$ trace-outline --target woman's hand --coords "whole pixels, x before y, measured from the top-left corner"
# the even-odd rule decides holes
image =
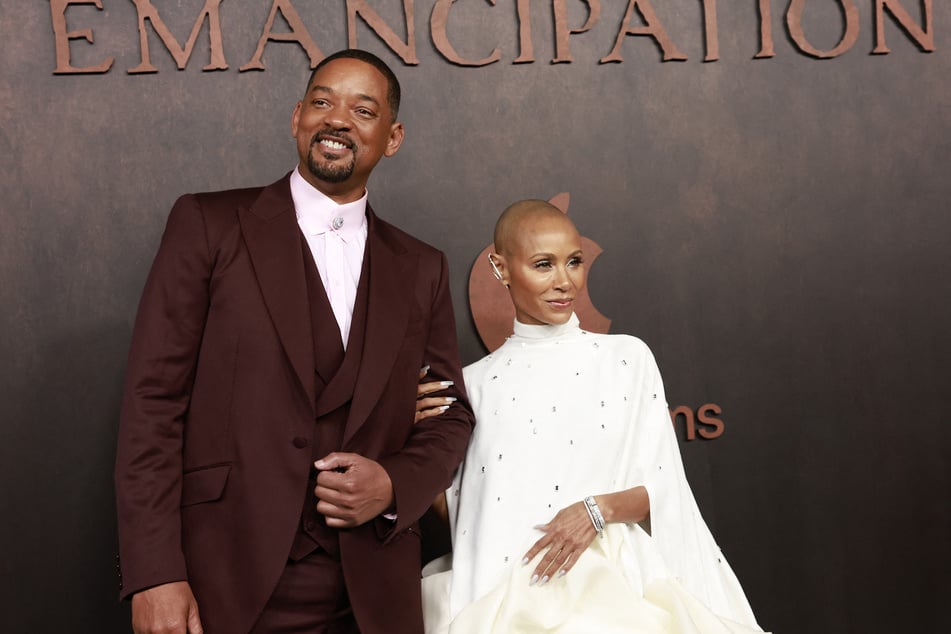
[[[555,576],[562,576],[568,573],[582,553],[591,543],[597,534],[583,503],[579,501],[559,511],[551,521],[535,528],[545,533],[524,556],[523,565],[531,561],[542,551],[546,551],[533,572],[530,585],[543,585]]]
[[[559,511],[551,521],[535,528],[545,533],[524,556],[523,565],[533,560],[538,553],[547,550],[534,571],[529,585],[543,584],[556,575],[563,576],[572,568],[585,549],[591,544],[597,534],[583,502],[579,501]],[[635,523],[645,520],[650,515],[650,499],[647,489],[642,485],[625,490],[594,496],[606,524],[618,522]]]
[[[428,396],[428,395],[442,390],[453,385],[454,381],[437,381],[433,382],[419,383],[417,391],[417,396],[416,411],[414,420],[414,424],[426,418],[440,414],[445,411],[457,399],[454,397],[448,397]],[[420,382],[424,378],[429,369],[428,365],[421,369],[419,374]]]

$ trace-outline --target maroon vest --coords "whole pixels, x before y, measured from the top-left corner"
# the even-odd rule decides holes
[[[341,449],[343,433],[349,412],[363,349],[367,310],[369,249],[365,251],[360,279],[358,285],[346,353],[341,342],[340,331],[306,239],[301,234],[301,240],[314,344],[316,402],[315,407],[316,416],[312,446],[314,460]],[[290,559],[297,561],[320,547],[333,556],[339,558],[338,530],[327,526],[323,516],[316,511],[317,500],[314,494],[317,471],[312,466],[309,479],[299,527],[289,555]]]

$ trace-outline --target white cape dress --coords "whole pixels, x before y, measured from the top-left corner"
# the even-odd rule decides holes
[[[610,633],[718,634],[761,631],[738,581],[703,520],[687,483],[658,368],[648,347],[634,336],[590,334],[580,329],[575,316],[560,326],[531,326],[515,322],[515,333],[498,350],[463,370],[477,422],[467,455],[447,493],[454,553],[424,569],[423,603],[427,634]],[[542,534],[532,527],[546,523],[561,509],[588,496],[612,492],[644,485],[650,496],[650,525],[614,524],[584,552],[570,572],[541,586],[528,586],[534,564],[521,566],[522,556]]]

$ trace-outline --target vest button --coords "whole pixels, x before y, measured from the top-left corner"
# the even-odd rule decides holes
[[[303,437],[295,437],[292,441],[293,446],[299,449],[305,448],[309,445],[309,441]]]

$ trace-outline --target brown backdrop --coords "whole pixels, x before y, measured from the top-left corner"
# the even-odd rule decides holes
[[[787,33],[785,0],[770,2],[775,57],[753,60],[760,48],[760,1],[719,2],[718,61],[705,63],[704,15],[698,0],[653,0],[656,15],[687,61],[663,63],[659,47],[645,37],[626,37],[620,64],[598,64],[613,49],[627,3],[604,1],[597,24],[570,39],[572,64],[555,64],[552,2],[530,2],[535,63],[513,64],[520,54],[516,0],[453,3],[447,33],[460,56],[478,60],[499,47],[500,62],[474,69],[448,63],[433,43],[429,22],[435,0],[415,1],[416,66],[407,66],[360,20],[357,41],[392,62],[403,82],[406,143],[371,181],[371,198],[383,216],[449,252],[464,361],[483,354],[465,301],[469,267],[489,241],[494,217],[514,199],[570,193],[572,218],[604,251],[591,271],[590,295],[615,332],[636,333],[651,345],[665,375],[671,406],[720,405],[724,435],[682,444],[687,467],[705,515],[743,582],[762,624],[778,632],[930,632],[951,630],[944,599],[951,593],[950,425],[951,289],[951,177],[951,2],[933,3],[934,52],[926,53],[886,14],[884,31],[891,54],[869,55],[875,45],[874,0],[856,0],[849,15],[833,0],[801,0],[803,32],[818,50],[835,49],[847,17],[859,26],[854,45],[840,56],[822,61],[799,51]],[[239,72],[256,48],[271,2],[227,0],[219,6],[227,71],[201,72],[210,57],[205,25],[186,69],[180,71],[153,31],[148,35],[155,74],[127,74],[140,63],[136,8],[130,0],[67,8],[70,30],[93,29],[94,43],[71,39],[71,62],[86,67],[115,58],[109,73],[58,76],[50,3],[0,0],[0,378],[3,574],[3,632],[127,631],[127,607],[115,603],[115,536],[111,473],[119,394],[134,309],[168,209],[179,193],[271,182],[293,167],[295,159],[288,118],[306,80],[308,60],[300,46],[272,41],[262,54],[266,72]],[[302,21],[325,54],[347,44],[346,2],[293,0]],[[171,32],[184,43],[203,1],[155,2]],[[402,38],[402,2],[367,0]],[[585,23],[585,4],[567,0],[570,27]],[[901,0],[919,25],[925,2]]]

